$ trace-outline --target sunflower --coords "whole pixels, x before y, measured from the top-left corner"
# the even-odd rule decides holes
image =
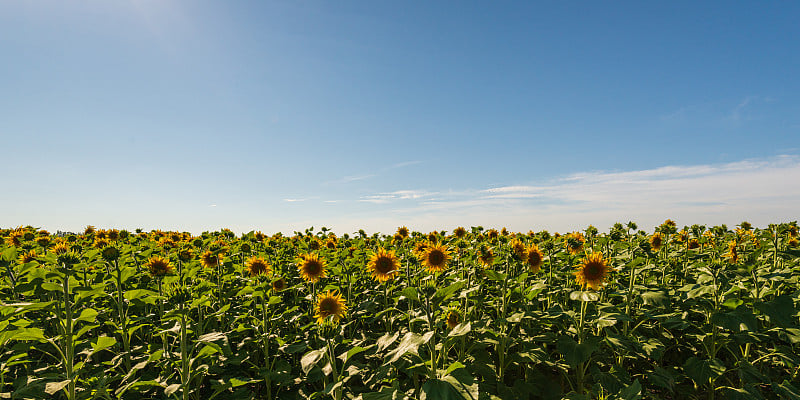
[[[794,238],[790,238],[790,239],[787,243],[789,247],[798,247],[798,239]]]
[[[487,237],[491,240],[497,239],[498,235],[499,235],[498,231],[494,229],[490,229],[490,230],[486,232]]]
[[[120,254],[120,252],[116,247],[112,246],[106,246],[101,252],[101,254],[102,258],[108,261],[113,261],[119,258]]]
[[[590,288],[596,290],[600,288],[604,285],[609,273],[612,271],[611,267],[607,265],[601,253],[593,253],[584,258],[581,265],[579,265],[577,271],[573,273],[576,277],[577,283],[584,287],[588,286]]]
[[[22,232],[19,232],[15,231],[10,233],[8,237],[6,237],[6,243],[10,246],[20,246],[22,243],[22,236],[23,236]]]
[[[188,262],[192,259],[193,253],[192,254],[192,249],[188,247],[186,247],[178,251],[178,257],[181,262]]]
[[[486,247],[482,247],[478,253],[478,259],[482,266],[489,267],[493,266],[494,260],[494,255],[492,249]]]
[[[583,250],[583,247],[585,242],[585,238],[581,232],[574,232],[566,235],[564,240],[568,251],[572,254],[576,254]]]
[[[250,244],[248,243],[242,243],[239,248],[242,253],[250,253],[252,250],[252,248]]]
[[[657,252],[659,251],[662,245],[663,241],[662,237],[660,232],[656,232],[650,237],[649,241],[651,249],[652,249]]]
[[[265,239],[266,237],[267,236],[260,231],[256,231],[254,236],[258,242],[263,242]]]
[[[398,245],[402,243],[404,239],[404,237],[398,233],[395,233],[393,236],[392,240],[393,244]]]
[[[445,319],[447,325],[449,329],[453,329],[462,322],[462,318],[459,311],[454,308],[450,308],[446,314]]]
[[[347,306],[338,291],[329,291],[318,295],[317,299],[316,312],[315,317],[320,325],[330,317],[334,322],[338,322],[346,314]]]
[[[108,231],[108,235],[107,235],[109,240],[114,241],[118,240],[120,237],[119,231],[116,229],[112,229]]]
[[[46,247],[48,246],[50,242],[50,238],[47,236],[41,236],[36,239],[37,244],[42,247]]]
[[[399,262],[393,250],[387,250],[380,248],[370,258],[367,268],[371,270],[372,278],[379,282],[385,282],[392,279],[399,269]]]
[[[463,227],[457,227],[453,232],[454,235],[458,238],[463,238],[466,234],[467,232],[465,228]]]
[[[520,240],[515,238],[509,243],[509,245],[513,253],[517,258],[521,259],[525,258],[525,253],[526,249],[524,244]]]
[[[272,272],[272,268],[267,261],[262,258],[256,256],[249,258],[246,264],[248,270],[251,276],[264,275],[268,274]]]
[[[427,236],[428,241],[432,243],[436,243],[438,240],[438,232],[436,231],[432,231],[434,232],[430,232]]]
[[[326,248],[331,249],[331,250],[336,249],[337,245],[337,242],[335,238],[331,237],[330,237],[326,240],[325,244]]]
[[[32,249],[27,252],[22,253],[19,257],[19,260],[21,264],[25,264],[29,262],[35,261],[37,256],[36,250]]]
[[[322,246],[321,245],[318,239],[314,238],[311,238],[308,244],[308,248],[311,250],[320,250],[318,249]]]
[[[694,238],[693,238],[688,241],[688,249],[695,249],[699,247],[700,246],[698,240]]]
[[[102,249],[109,245],[109,242],[105,239],[98,236],[97,236],[93,244],[94,247],[98,249]]]
[[[70,250],[69,246],[65,243],[61,242],[58,242],[52,249],[55,254],[59,255],[64,254],[70,251]]]
[[[525,261],[528,265],[531,272],[534,273],[539,273],[540,269],[543,262],[543,255],[536,244],[532,244],[525,249]]]
[[[730,259],[730,263],[734,264],[738,262],[739,258],[737,248],[737,243],[735,240],[731,240],[728,244],[728,252],[723,256],[731,258]]]
[[[279,292],[285,290],[287,285],[285,279],[283,278],[279,278],[273,281],[272,281],[271,285],[273,292]]]
[[[150,258],[146,264],[145,264],[151,276],[163,276],[172,273],[173,268],[168,259],[159,256],[155,256]]]
[[[201,263],[204,267],[208,268],[212,268],[217,266],[219,262],[218,256],[214,254],[209,250],[206,250],[200,257]]]
[[[326,272],[326,268],[323,260],[319,258],[317,254],[308,254],[300,256],[298,263],[298,269],[302,278],[307,281],[314,283],[325,277]]]
[[[788,229],[788,233],[790,237],[795,238],[798,236],[798,227],[794,225],[790,225]]]
[[[404,239],[408,237],[409,235],[409,230],[407,227],[403,226],[398,228],[397,233],[398,234]]]
[[[443,272],[449,260],[449,250],[445,245],[429,244],[421,255],[423,265],[427,268],[429,272]]]

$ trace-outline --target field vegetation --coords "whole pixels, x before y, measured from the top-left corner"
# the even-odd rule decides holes
[[[601,233],[593,227],[564,234],[541,232],[516,233],[479,227],[421,234],[402,226],[392,235],[356,233],[337,236],[325,228],[286,235],[255,232],[238,235],[227,229],[195,236],[181,232],[105,230],[88,226],[82,234],[56,235],[31,227],[0,230],[0,399],[376,399],[800,399],[800,325],[798,318],[800,250],[795,222],[756,228],[745,222],[733,227],[678,226],[669,220],[647,232],[628,222]]]

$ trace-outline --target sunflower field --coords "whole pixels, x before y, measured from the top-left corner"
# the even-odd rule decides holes
[[[635,223],[617,224],[606,233],[592,227],[568,234],[456,228],[451,232],[420,233],[401,226],[394,235],[356,233],[339,237],[325,228],[270,236],[255,231],[239,236],[227,229],[198,236],[179,232],[134,232],[88,228],[81,234],[54,234],[31,227],[0,230],[0,387],[0,399],[535,399],[800,399],[800,321],[798,317],[800,254],[796,222],[756,228],[745,222],[733,227],[678,226],[669,219],[651,232],[639,230]]]

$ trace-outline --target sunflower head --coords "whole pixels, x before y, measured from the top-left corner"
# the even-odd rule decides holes
[[[6,243],[11,246],[20,246],[22,243],[22,236],[23,236],[22,232],[14,231],[13,230],[6,238]]]
[[[285,279],[281,277],[281,278],[276,279],[271,282],[271,287],[273,292],[279,292],[285,290],[287,286]]]
[[[52,249],[55,254],[59,255],[64,254],[70,251],[69,247],[66,243],[62,242],[58,242]]]
[[[218,256],[211,251],[207,250],[200,256],[201,264],[207,268],[211,268],[215,267],[219,264],[219,260]]]
[[[329,291],[318,295],[316,307],[315,306],[316,314],[314,316],[319,324],[323,324],[327,320],[331,320],[338,323],[340,319],[346,315],[347,306],[344,301],[341,295],[338,291]]]
[[[148,269],[150,275],[154,277],[158,277],[170,274],[173,272],[173,268],[171,264],[168,259],[158,256],[152,256],[145,265]]]
[[[254,256],[249,259],[246,263],[246,266],[251,276],[266,275],[272,272],[272,268],[267,261],[262,258]]]
[[[248,243],[242,243],[240,246],[240,251],[243,253],[250,253],[252,249],[251,245]]]
[[[116,247],[112,246],[107,246],[101,250],[101,257],[107,261],[113,261],[118,259],[120,255],[120,252]]]
[[[524,259],[525,257],[525,253],[526,249],[524,244],[523,244],[521,240],[520,240],[516,238],[509,243],[509,246],[512,252],[517,258],[518,259]]]
[[[462,322],[462,317],[459,311],[454,308],[450,308],[445,315],[445,321],[449,329],[453,329]]]
[[[94,241],[93,245],[95,248],[102,249],[109,245],[109,241],[104,238],[100,238],[101,237],[97,236]]]
[[[429,244],[421,255],[423,265],[431,272],[440,272],[444,271],[449,260],[449,250],[446,245],[433,244]]]
[[[308,247],[309,249],[314,251],[319,250],[319,249],[321,246],[319,240],[316,238],[311,238],[308,243]]]
[[[434,232],[430,232],[427,236],[428,241],[432,243],[437,243],[438,239],[438,232],[436,231],[432,231]]]
[[[50,243],[50,238],[47,236],[41,236],[36,239],[37,244],[42,247],[47,247]]]
[[[325,246],[326,248],[331,250],[336,249],[337,245],[337,242],[335,238],[331,237],[329,237],[325,242]]]
[[[798,227],[795,225],[790,225],[787,230],[789,236],[793,238],[796,238],[798,235]]]
[[[499,232],[498,231],[494,229],[491,229],[485,233],[490,240],[494,240],[498,238],[499,234]]]
[[[266,235],[260,231],[256,231],[258,232],[255,232],[254,236],[257,242],[262,242],[266,239]]]
[[[325,277],[326,273],[326,267],[324,261],[316,254],[305,254],[307,255],[302,255],[298,261],[298,269],[302,278],[308,282],[314,283]]]
[[[595,290],[602,288],[608,278],[609,273],[613,270],[607,264],[601,253],[596,253],[596,252],[587,256],[582,260],[582,264],[578,266],[577,270],[574,274],[576,278],[577,283],[583,287],[588,287]]]
[[[651,249],[657,252],[659,251],[663,243],[663,241],[662,236],[660,232],[656,232],[651,236],[649,240],[650,246]]]
[[[731,240],[728,244],[728,253],[725,254],[725,258],[726,257],[730,258],[729,262],[734,264],[738,262],[739,258],[738,252],[737,249],[738,244],[735,240]]]
[[[408,237],[409,235],[409,230],[407,227],[403,226],[398,228],[397,233],[398,234],[404,239]]]
[[[688,249],[695,249],[699,247],[699,244],[698,239],[692,238],[691,240],[690,238],[687,244]]]
[[[24,252],[19,256],[19,260],[21,264],[25,264],[29,262],[35,261],[38,255],[34,249],[31,249],[30,251]]]
[[[543,255],[536,244],[532,244],[525,249],[525,255],[524,259],[529,268],[532,273],[539,273],[540,269],[543,262]]]
[[[492,267],[494,262],[494,255],[492,249],[482,245],[478,252],[478,260],[481,266],[486,267]]]
[[[178,252],[178,257],[180,261],[185,263],[190,261],[192,258],[193,254],[192,249],[188,247],[185,247]]]
[[[453,232],[453,233],[456,237],[460,239],[464,237],[467,233],[466,229],[463,227],[457,227]]]
[[[796,238],[790,238],[787,244],[790,247],[798,247],[798,239]]]
[[[576,254],[583,250],[585,239],[581,232],[574,232],[566,235],[564,240],[567,250],[572,254]]]
[[[371,257],[367,266],[370,271],[373,278],[374,279],[379,282],[384,282],[392,279],[399,269],[399,261],[393,250],[387,250],[380,247]]]

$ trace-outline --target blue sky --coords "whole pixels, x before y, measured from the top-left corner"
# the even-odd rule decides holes
[[[647,230],[669,217],[680,223],[735,224],[746,219],[757,225],[796,220],[800,177],[800,24],[800,3],[701,2],[448,2],[84,1],[11,1],[0,2],[0,146],[3,156],[2,226],[28,225],[74,231],[86,226],[203,231],[228,227],[236,231],[288,232],[324,225],[340,233],[359,230],[390,232],[402,224],[421,231],[468,226],[563,231],[635,220]]]

